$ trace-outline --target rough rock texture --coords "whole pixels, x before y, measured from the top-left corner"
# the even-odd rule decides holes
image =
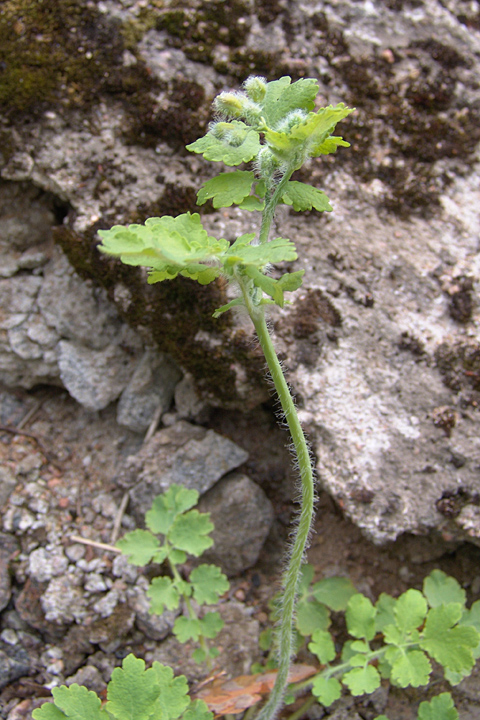
[[[124,464],[117,473],[115,480],[120,486],[131,489],[130,493],[132,509],[138,521],[143,524],[145,514],[150,508],[154,497],[166,491],[173,483],[195,489],[202,495],[227,473],[238,467],[248,459],[248,453],[231,441],[215,432],[180,420],[172,426],[159,431],[145,444],[138,453],[127,458]]]
[[[286,208],[278,215],[277,232],[296,241],[302,258],[293,268],[306,267],[304,288],[287,312],[273,314],[278,343],[318,460],[319,480],[370,538],[380,543],[406,532],[442,531],[448,539],[480,542],[478,413],[480,361],[477,291],[478,281],[480,92],[478,88],[480,21],[478,3],[432,0],[404,2],[249,2],[201,2],[149,4],[111,0],[96,5],[60,0],[47,19],[41,8],[14,24],[23,0],[8,0],[0,20],[5,66],[0,83],[2,114],[1,200],[7,219],[2,240],[6,258],[0,287],[2,308],[14,308],[1,321],[0,370],[5,381],[30,387],[36,382],[63,382],[76,398],[99,409],[123,392],[135,364],[119,337],[132,337],[104,302],[105,292],[145,342],[155,343],[193,376],[210,403],[230,407],[254,406],[267,396],[261,377],[262,362],[245,321],[227,316],[213,323],[211,311],[224,302],[223,286],[201,287],[184,280],[147,288],[143,274],[100,257],[95,249],[95,231],[117,222],[143,221],[147,216],[191,210],[199,180],[214,172],[198,158],[186,155],[182,147],[205,129],[211,99],[220,88],[237,86],[251,71],[268,76],[319,77],[322,98],[328,103],[342,100],[358,108],[341,130],[353,147],[303,170],[300,177],[326,189],[334,205],[333,215],[296,217]],[[50,223],[58,226],[54,235],[81,276],[96,284],[93,294],[104,308],[105,332],[96,332],[101,348],[59,332],[60,318],[47,320],[36,308],[52,277],[47,250]],[[231,209],[213,216],[205,209],[205,223],[211,232],[232,238],[255,227],[255,218]],[[80,372],[103,373],[113,358],[119,364],[110,393],[91,384],[87,401]],[[69,63],[73,36],[77,61]],[[45,57],[36,50],[41,32]],[[129,342],[138,358],[137,335]],[[52,64],[50,48],[59,48]]]

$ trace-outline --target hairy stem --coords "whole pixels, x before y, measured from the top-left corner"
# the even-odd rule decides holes
[[[269,699],[260,712],[256,720],[272,720],[281,708],[288,681],[288,676],[293,648],[292,632],[298,584],[305,550],[313,518],[314,508],[314,487],[313,470],[309,451],[293,400],[274,347],[265,319],[263,307],[255,306],[252,302],[249,284],[240,276],[238,280],[242,291],[246,306],[252,320],[289,428],[297,457],[301,480],[302,503],[298,522],[291,547],[288,564],[283,580],[283,593],[280,622],[277,634],[278,654],[279,658],[278,671],[275,684]]]
[[[288,167],[282,177],[277,184],[272,194],[268,197],[268,191],[265,201],[265,207],[262,214],[262,221],[259,236],[259,245],[268,242],[271,226],[276,208],[279,203],[284,192],[287,184],[294,170],[294,167]]]

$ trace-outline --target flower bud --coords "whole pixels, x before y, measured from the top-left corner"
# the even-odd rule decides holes
[[[213,105],[214,109],[221,115],[225,117],[231,117],[238,118],[244,116],[244,109],[245,101],[247,100],[245,96],[239,93],[229,92],[223,92],[215,98]]]
[[[244,82],[244,88],[247,94],[253,101],[257,103],[261,103],[265,97],[267,86],[266,80],[262,77],[256,76],[251,76]]]

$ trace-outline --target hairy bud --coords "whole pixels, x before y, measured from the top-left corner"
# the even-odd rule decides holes
[[[258,103],[262,102],[265,97],[267,87],[267,83],[265,78],[257,76],[250,76],[245,82],[243,86],[247,94],[254,102]]]

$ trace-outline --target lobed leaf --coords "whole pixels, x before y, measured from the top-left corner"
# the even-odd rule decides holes
[[[425,579],[423,585],[423,591],[430,607],[437,607],[442,604],[459,603],[465,606],[466,598],[466,592],[453,577],[451,577],[439,569],[435,569]]]
[[[152,666],[157,681],[160,687],[159,697],[157,703],[157,711],[156,716],[150,720],[176,720],[190,706],[190,699],[188,695],[188,684],[186,678],[182,675],[175,678],[173,671],[170,667],[161,665],[160,663],[155,661]]]
[[[312,593],[316,600],[322,603],[334,611],[345,611],[349,600],[356,593],[356,589],[348,578],[340,577],[333,577],[329,578],[325,578],[314,584],[312,588]]]
[[[341,697],[342,690],[340,682],[335,678],[326,678],[322,675],[318,675],[313,679],[312,688],[312,693],[324,707],[328,707]]]
[[[416,687],[422,686],[428,684],[432,668],[429,660],[425,653],[419,650],[412,650],[395,647],[391,647],[386,650],[385,657],[391,666],[390,680],[396,686],[404,688],[409,686]]]
[[[214,716],[212,712],[208,708],[207,704],[202,700],[193,700],[190,704],[182,716],[182,720],[213,720]]]
[[[113,715],[118,720],[148,720],[154,716],[161,689],[156,672],[151,668],[146,670],[144,660],[135,658],[131,653],[123,660],[122,667],[114,669],[107,690],[107,700],[106,708],[109,714]]]
[[[188,512],[177,516],[168,534],[169,541],[177,548],[198,557],[208,548],[213,545],[213,541],[208,535],[215,528],[211,522],[209,513],[201,513],[195,509]]]
[[[380,676],[376,668],[371,665],[366,664],[361,667],[356,667],[342,676],[342,681],[349,689],[353,696],[361,695],[365,693],[371,694],[373,692],[380,686]]]
[[[414,589],[410,589],[399,597],[395,605],[394,610],[395,621],[398,628],[404,633],[409,633],[416,629],[422,625],[426,617],[428,608],[426,600],[420,591]]]
[[[32,713],[32,717],[36,720],[64,720],[67,716],[60,709],[55,706],[54,702],[44,702],[40,707],[33,710]]]
[[[219,122],[212,127],[205,136],[186,146],[187,150],[203,155],[206,160],[223,162],[229,166],[236,166],[254,159],[260,150],[259,133],[240,121],[235,120],[231,122]]]
[[[151,508],[146,514],[145,519],[147,525],[152,532],[167,535],[175,519],[181,514],[189,510],[197,504],[199,496],[198,490],[192,489],[188,489],[182,486],[172,484],[167,491],[155,498]]]
[[[205,604],[215,604],[224,593],[228,591],[230,585],[225,574],[223,574],[219,567],[214,565],[202,564],[193,570],[190,575],[190,581],[193,587],[193,595],[195,599],[200,605]]]
[[[312,640],[308,645],[308,649],[317,656],[319,660],[322,664],[326,664],[332,661],[336,656],[335,646],[331,635],[328,631],[322,630],[315,630],[312,635]]]
[[[198,618],[193,618],[182,616],[175,620],[173,628],[173,632],[177,638],[182,643],[184,643],[191,639],[197,641],[202,633],[200,621]]]
[[[364,638],[371,641],[375,634],[375,621],[376,609],[372,604],[369,599],[359,593],[352,596],[348,603],[346,611],[346,620],[348,632],[353,636],[357,638]]]
[[[447,605],[440,605],[431,609],[428,613],[422,638],[419,644],[422,649],[443,666],[455,672],[460,672],[471,669],[474,664],[472,649],[478,645],[479,636],[474,627],[456,625],[462,617],[462,607],[458,602]]]
[[[210,612],[205,614],[203,618],[200,621],[201,632],[204,637],[211,639],[215,638],[224,626],[224,622],[219,613],[217,612]]]
[[[295,211],[305,211],[315,209],[320,212],[325,211],[330,212],[332,209],[327,196],[324,192],[305,183],[294,181],[289,181],[286,189],[282,197],[282,201],[288,205],[292,205]]]
[[[101,702],[96,693],[75,683],[68,687],[64,686],[53,688],[52,693],[54,700],[54,704],[50,703],[46,703],[40,708],[33,711],[32,716],[37,720],[59,720],[62,718],[69,718],[72,720],[108,720],[108,716],[105,710],[101,708]]]
[[[312,635],[317,630],[326,630],[330,625],[330,616],[329,612],[324,604],[320,603],[314,599],[310,600],[304,597],[298,599],[295,624],[299,632],[304,636]]]
[[[147,595],[150,599],[150,612],[160,615],[164,612],[164,609],[173,610],[179,608],[180,599],[180,595],[179,591],[171,579],[167,577],[155,577],[152,581],[147,591]]]
[[[418,720],[458,720],[459,716],[450,693],[446,692],[435,697],[430,701],[425,701],[421,702],[418,711]]]
[[[159,540],[150,531],[138,529],[128,533],[115,544],[121,550],[123,554],[127,556],[130,563],[141,567],[147,565],[161,549]]]
[[[233,204],[240,205],[250,194],[255,177],[253,172],[236,170],[238,171],[223,173],[205,182],[197,194],[197,204],[202,205],[209,199],[213,199],[213,208],[229,207]]]
[[[386,593],[381,593],[381,594],[375,606],[377,611],[375,618],[375,629],[382,632],[387,625],[395,625],[395,616],[394,611],[397,600]]]
[[[319,88],[317,80],[311,78],[301,79],[291,84],[291,77],[286,76],[275,81],[267,83],[265,97],[261,104],[262,114],[266,122],[269,127],[274,127],[286,117],[290,112],[300,109],[309,111],[314,109],[316,96]]]

